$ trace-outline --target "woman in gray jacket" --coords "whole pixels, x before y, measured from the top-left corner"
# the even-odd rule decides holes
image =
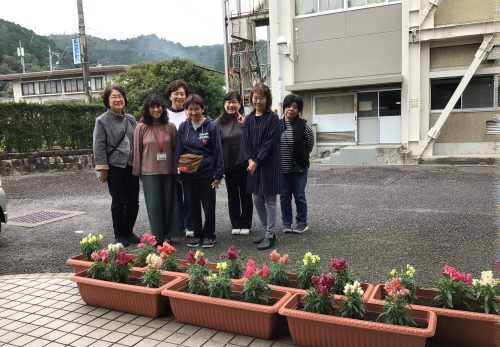
[[[125,246],[131,243],[139,243],[139,238],[132,232],[137,217],[139,206],[139,178],[132,175],[133,134],[137,123],[135,117],[124,112],[127,104],[126,93],[122,87],[116,85],[105,89],[103,96],[103,103],[109,109],[96,119],[93,135],[93,151],[98,180],[102,183],[107,182],[109,191],[112,198],[111,210],[115,240]]]

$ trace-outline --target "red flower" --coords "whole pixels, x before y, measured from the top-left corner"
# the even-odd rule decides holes
[[[322,274],[319,276],[311,276],[311,282],[314,287],[316,287],[316,292],[321,295],[325,297],[327,297],[335,286],[335,280],[334,276],[330,273],[326,274]]]
[[[343,258],[337,258],[335,259],[331,259],[328,266],[329,266],[329,270],[332,271],[332,269],[335,269],[337,273],[341,273],[346,270],[349,266],[349,264],[347,260]]]
[[[143,248],[146,244],[148,244],[154,247],[156,244],[157,243],[156,238],[154,235],[148,233],[144,233],[146,234],[143,234],[137,247],[139,248]]]
[[[466,284],[470,286],[472,285],[472,275],[470,274],[462,273],[458,271],[453,267],[444,264],[443,269],[443,275],[450,278],[451,280],[464,282]]]
[[[241,255],[241,252],[236,247],[232,246],[231,245],[227,251],[220,254],[220,256],[225,258],[229,260],[234,260],[238,259]]]
[[[120,252],[116,255],[115,259],[115,263],[120,266],[125,266],[129,264],[129,263],[133,261],[133,257],[130,255],[124,252]]]
[[[96,251],[91,254],[91,259],[97,261],[101,261],[107,264],[109,256],[109,252],[107,249],[103,249],[103,250]]]

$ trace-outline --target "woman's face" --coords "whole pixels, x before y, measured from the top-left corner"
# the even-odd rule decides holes
[[[266,96],[258,93],[254,93],[252,96],[252,105],[255,109],[258,112],[262,113],[265,111],[266,107]]]
[[[124,110],[125,104],[125,100],[122,94],[118,91],[113,89],[110,94],[108,99],[111,111],[112,111],[117,114],[122,114]]]
[[[224,109],[227,114],[233,116],[237,116],[238,114],[238,112],[241,106],[240,102],[236,99],[232,99],[230,100],[226,100],[224,103]]]
[[[177,91],[172,92],[169,98],[171,102],[172,108],[176,110],[183,109],[185,100],[186,100],[186,94],[184,88],[180,87],[176,90]]]
[[[157,105],[153,106],[149,106],[149,112],[152,117],[154,120],[158,120],[161,116],[163,112],[163,107],[160,105]]]
[[[203,112],[204,110],[200,105],[196,104],[189,104],[186,110],[187,115],[191,120],[194,123],[198,123],[202,120],[203,116]]]
[[[292,104],[286,107],[285,106],[284,115],[286,119],[291,121],[297,117],[299,113],[299,109],[297,103],[293,102]]]

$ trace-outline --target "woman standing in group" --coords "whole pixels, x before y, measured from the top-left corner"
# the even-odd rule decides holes
[[[250,94],[251,102],[254,109],[245,120],[244,139],[245,157],[248,162],[248,186],[247,191],[253,194],[253,201],[260,220],[265,229],[265,234],[254,241],[259,250],[265,250],[274,246],[276,239],[275,225],[276,221],[276,200],[281,188],[281,180],[280,133],[279,118],[270,108],[272,104],[272,97],[269,89],[264,83],[259,83],[252,88]]]
[[[137,217],[139,206],[139,179],[132,175],[132,157],[134,129],[137,123],[133,115],[124,113],[127,104],[126,91],[121,87],[116,85],[105,89],[103,96],[103,102],[108,110],[96,119],[93,135],[93,151],[98,180],[102,183],[107,181],[109,191],[112,198],[111,209],[114,233],[116,241],[126,246],[131,243],[137,243],[141,240],[132,232]]]
[[[174,161],[175,169],[180,173],[187,199],[191,223],[194,230],[194,238],[188,242],[187,247],[196,247],[200,245],[205,248],[213,247],[215,243],[215,214],[216,196],[215,189],[219,187],[224,174],[224,167],[220,131],[215,123],[210,117],[203,114],[207,104],[201,96],[194,94],[187,97],[185,106],[188,119],[179,126],[175,147]],[[201,206],[203,207],[205,218],[204,226],[202,226]]]
[[[188,84],[183,80],[174,80],[167,85],[166,90],[167,96],[171,103],[167,110],[170,122],[174,124],[178,131],[180,124],[186,120],[187,116],[184,107],[184,103],[189,92]],[[180,208],[181,218],[185,232],[185,237],[194,237],[193,229],[190,221],[189,212],[187,204],[187,199],[182,184],[178,183],[177,186],[177,197]]]
[[[309,229],[307,222],[307,204],[305,190],[307,182],[309,163],[309,155],[314,145],[314,137],[312,129],[307,125],[307,121],[299,117],[303,109],[303,101],[300,96],[293,94],[288,94],[283,101],[283,109],[284,117],[281,121],[282,135],[281,133],[282,183],[282,187],[280,197],[280,203],[282,215],[283,232],[302,233]],[[292,221],[293,219],[291,202],[292,194],[295,200],[296,210],[296,226],[292,228]]]
[[[164,241],[172,243],[174,237],[181,236],[183,228],[180,218],[180,209],[177,201],[176,182],[173,170],[173,149],[177,131],[174,125],[170,123],[164,103],[158,95],[152,94],[145,99],[143,106],[142,117],[143,121],[136,126],[134,137],[134,149],[133,174],[142,178],[145,201],[152,234],[156,237],[157,243],[161,245]]]
[[[228,199],[229,215],[232,226],[232,235],[248,235],[251,228],[253,208],[252,195],[247,192],[247,169],[248,163],[245,159],[243,142],[244,120],[241,95],[234,91],[227,93],[223,100],[223,114],[215,121],[219,127],[221,134],[221,138],[224,161],[224,168]]]

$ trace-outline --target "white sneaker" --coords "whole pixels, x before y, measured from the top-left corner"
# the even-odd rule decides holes
[[[242,232],[241,231],[240,229],[232,229],[232,235],[238,235]]]
[[[243,235],[249,235],[250,233],[250,229],[240,229],[240,233],[238,234]]]
[[[192,230],[186,230],[186,233],[185,234],[187,238],[193,238],[194,236],[194,231]]]

